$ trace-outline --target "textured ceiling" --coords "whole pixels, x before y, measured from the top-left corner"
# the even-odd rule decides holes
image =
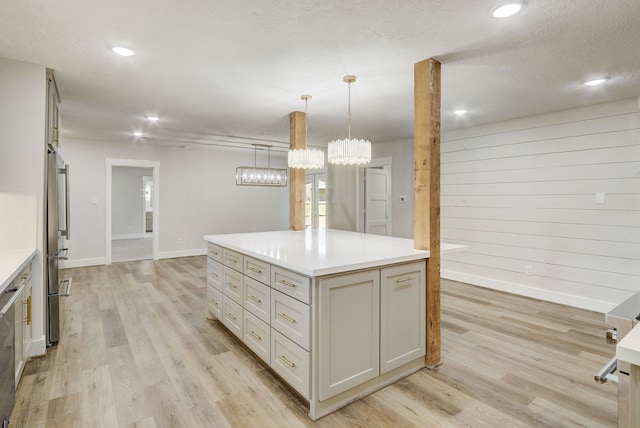
[[[54,69],[62,99],[63,136],[122,142],[133,141],[130,131],[143,130],[147,142],[161,144],[218,144],[222,141],[274,140],[287,144],[289,136],[288,112],[305,109],[301,94],[312,94],[308,112],[309,145],[322,146],[326,141],[346,135],[347,86],[341,78],[348,73],[359,77],[353,88],[353,136],[379,142],[410,138],[413,133],[413,63],[432,57],[442,61],[442,127],[443,131],[640,95],[640,0],[528,0],[523,11],[511,18],[498,20],[490,16],[490,10],[500,2],[489,0],[138,0],[134,1],[52,0],[3,0],[0,4],[0,57],[35,63]],[[605,85],[584,88],[580,82],[603,74],[611,78]],[[116,56],[109,48],[119,45],[130,47],[137,55],[128,58]],[[154,113],[162,119],[151,125],[143,117]],[[469,109],[463,118],[452,114],[458,108]],[[219,135],[241,136],[237,140]]]

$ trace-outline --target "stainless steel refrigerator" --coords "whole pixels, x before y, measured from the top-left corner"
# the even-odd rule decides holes
[[[57,343],[60,337],[60,297],[68,296],[71,289],[71,278],[63,279],[59,278],[59,261],[68,259],[69,250],[65,245],[66,239],[70,239],[69,193],[69,165],[65,164],[53,146],[49,146],[47,157],[46,223],[47,279],[47,320],[46,337],[48,346]]]

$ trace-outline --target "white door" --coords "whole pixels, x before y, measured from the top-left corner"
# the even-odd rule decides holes
[[[326,173],[311,173],[305,175],[305,228],[326,228]]]
[[[373,234],[386,235],[390,235],[390,221],[389,217],[390,209],[389,192],[390,194],[388,170],[380,168],[365,168],[365,205],[364,210],[365,228],[364,232]]]

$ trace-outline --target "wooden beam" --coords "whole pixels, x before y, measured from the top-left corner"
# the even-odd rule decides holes
[[[441,364],[440,257],[440,140],[441,64],[432,58],[414,64],[414,199],[415,203],[414,214],[414,245],[416,249],[430,250],[430,257],[427,264],[426,305],[426,341],[427,345],[425,363],[427,367],[433,368]]]
[[[289,230],[304,230],[305,226],[304,210],[305,182],[305,173],[304,169],[295,168],[297,169],[289,169],[289,186],[290,190],[289,207]],[[290,149],[295,149],[306,148],[306,135],[305,131],[306,121],[306,116],[304,112],[295,111],[290,114]]]

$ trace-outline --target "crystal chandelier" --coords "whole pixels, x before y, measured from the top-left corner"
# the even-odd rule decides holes
[[[254,166],[241,166],[236,168],[236,186],[262,186],[283,187],[287,186],[287,169],[271,168],[270,165],[270,145],[256,144],[252,144],[254,147]],[[266,168],[262,167],[257,167],[257,147],[266,147],[268,151],[268,165]]]
[[[356,81],[356,76],[351,75],[343,76],[343,81],[348,84],[349,91],[348,100],[348,138],[340,140],[334,140],[328,143],[328,162],[332,164],[346,165],[365,164],[371,162],[371,142],[367,140],[355,139],[351,139],[351,84]]]
[[[289,168],[314,169],[320,169],[324,168],[324,151],[319,149],[307,148],[301,149],[293,149],[288,151],[288,164]],[[307,139],[307,122],[308,124],[307,114],[308,100],[313,97],[310,95],[302,95],[301,99],[305,101],[305,146]]]

